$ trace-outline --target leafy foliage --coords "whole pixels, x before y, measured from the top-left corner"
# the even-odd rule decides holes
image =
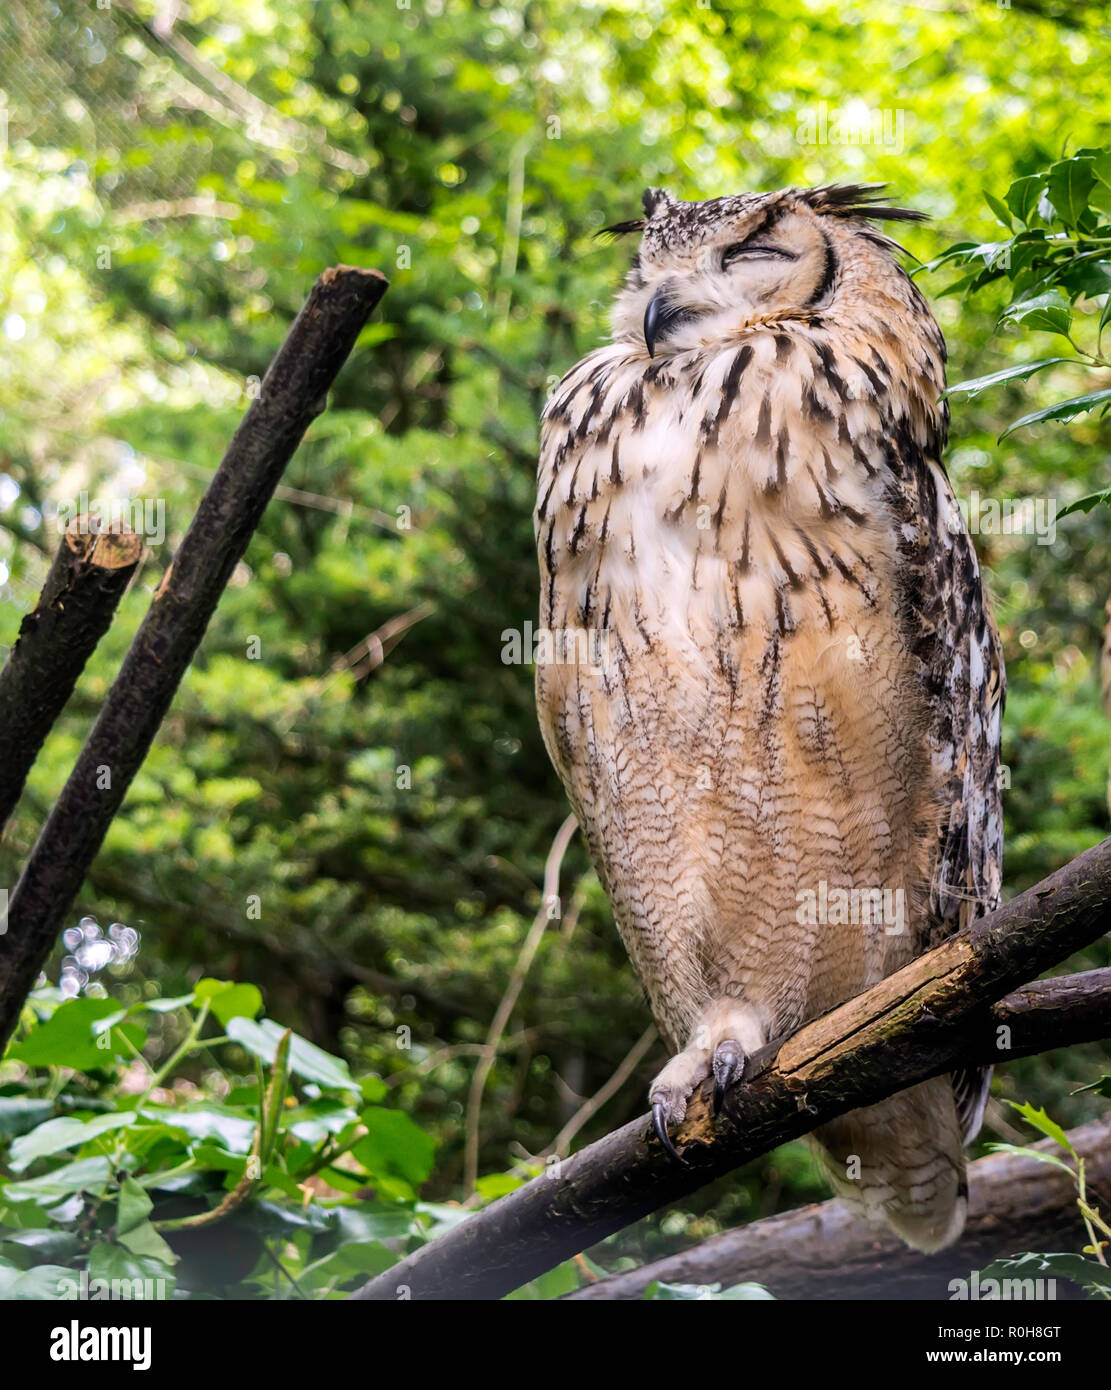
[[[0,1120],[8,1177],[0,1181],[0,1297],[20,1299],[77,1297],[83,1274],[93,1294],[117,1281],[140,1280],[145,1297],[189,1296],[331,1298],[390,1266],[407,1245],[426,1239],[443,1224],[417,1198],[431,1170],[436,1144],[403,1113],[380,1105],[386,1089],[374,1076],[353,1082],[345,1063],[266,1019],[254,1020],[262,1004],[255,988],[206,979],[186,998],[120,1007],[107,998],[61,1000],[56,990],[38,990],[32,999],[23,1036],[10,1048],[0,1091]],[[174,1071],[192,1056],[211,1063],[201,1085],[186,1082]],[[139,1051],[150,1029],[168,1056],[156,1070]],[[228,1070],[222,1059],[257,1059],[255,1076]],[[209,1015],[226,1031],[204,1036]]]
[[[1111,362],[1102,352],[1102,339],[1111,314],[1111,148],[1089,148],[1013,182],[1002,201],[990,193],[984,194],[990,207],[1011,235],[1005,240],[985,243],[959,242],[930,264],[929,270],[953,263],[973,268],[949,290],[973,293],[999,280],[1005,283],[1011,299],[1000,315],[1000,325],[1019,325],[1024,332],[1050,333],[1065,338],[1074,351],[1074,357],[1051,357],[1018,364],[987,376],[951,385],[947,394],[974,394],[1008,380],[1027,380],[1034,375],[1068,362],[1092,370],[1107,370]],[[1111,405],[1111,389],[1101,388],[1043,406],[1008,424],[1000,437],[1045,421],[1068,421],[1097,408],[1102,416]],[[1077,343],[1074,336],[1085,318],[1095,319],[1088,348]],[[1061,514],[1092,502],[1091,498],[1072,502]]]
[[[1111,1273],[1105,1252],[1111,1245],[1111,1227],[1096,1205],[1087,1188],[1085,1161],[1076,1151],[1064,1130],[1041,1109],[1027,1103],[1020,1105],[1009,1103],[1034,1128],[1049,1139],[1068,1156],[1064,1159],[1051,1152],[1008,1144],[992,1145],[996,1151],[1015,1153],[1059,1168],[1069,1175],[1076,1187],[1078,1212],[1090,1239],[1082,1253],[1026,1254],[994,1261],[981,1275],[982,1279],[1013,1279],[1059,1277],[1066,1279],[1104,1298],[1111,1298]]]
[[[1098,363],[1103,314],[1107,38],[1097,6],[913,8],[823,0],[615,3],[322,0],[195,0],[171,27],[156,0],[64,13],[15,0],[0,18],[9,142],[0,172],[0,643],[10,643],[41,585],[62,510],[84,493],[148,505],[165,526],[40,759],[0,849],[0,886],[12,884],[214,466],[315,275],[336,260],[382,268],[392,287],[270,506],[86,885],[49,976],[93,1008],[53,1054],[93,1080],[58,1082],[43,1019],[16,1044],[37,1081],[8,1081],[0,1129],[95,1116],[127,1071],[123,1059],[179,1045],[202,1006],[231,1039],[219,1055],[271,1063],[283,1029],[258,1018],[253,987],[297,1030],[289,1056],[305,1134],[278,1143],[320,1151],[332,1104],[355,1112],[374,1164],[398,1115],[436,1141],[436,1166],[420,1183],[416,1157],[364,1174],[417,1225],[458,1218],[466,1099],[477,1057],[540,902],[544,859],[567,809],[536,730],[530,670],[502,663],[503,633],[536,616],[531,500],[537,415],[555,379],[605,333],[606,308],[629,254],[593,233],[636,210],[648,183],[696,197],[797,183],[880,179],[936,221],[908,231],[908,248],[932,265],[957,240],[968,294],[943,297],[949,264],[921,276],[950,343],[955,390],[950,470],[961,499],[1049,497],[1077,507],[1107,489],[1103,403],[1066,421],[1013,422],[1105,388]],[[978,533],[1007,653],[1007,884],[1021,889],[1107,833],[1107,733],[1094,672],[1111,564],[1111,512],[1097,505],[1069,516],[1049,541],[998,531]],[[481,1198],[513,1185],[623,1062],[648,1022],[599,886],[577,842],[565,857],[559,899],[494,1060],[481,1111]],[[822,1194],[807,1151],[795,1144],[606,1247],[618,1267]],[[199,1162],[207,1206],[235,1189],[266,1089],[248,1078],[224,1089],[199,1048],[171,1070],[199,1106],[231,1106],[238,1141],[171,1127],[160,1141]],[[1098,1096],[1070,1092],[1108,1064],[1106,1047],[1001,1068],[998,1094],[1030,1096],[1071,1125],[1095,1113]],[[898,118],[899,141],[820,144],[805,132],[822,104]],[[584,1142],[640,1113],[658,1046],[571,1141]],[[127,1149],[144,1119],[36,1161],[16,1182]],[[114,927],[135,933],[137,952],[98,955]],[[105,1075],[95,1025],[121,1057]],[[277,1187],[264,1200],[292,1213],[298,1201]],[[210,977],[252,982],[202,996]],[[330,1221],[359,1219],[346,1191]],[[1077,964],[1106,964],[1105,944]]]

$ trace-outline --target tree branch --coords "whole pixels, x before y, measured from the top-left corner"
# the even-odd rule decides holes
[[[708,1086],[693,1097],[676,1138],[686,1162],[675,1165],[651,1134],[647,1115],[635,1120],[477,1214],[364,1286],[355,1298],[393,1300],[403,1286],[411,1298],[497,1298],[603,1238],[760,1155],[835,1118],[960,1065],[1000,1061],[1018,1055],[1022,1032],[999,1035],[989,1005],[1103,934],[1111,911],[1111,838],[863,994],[752,1057],[742,1082],[727,1094],[719,1117],[712,1116]],[[1049,1046],[1042,1015],[1041,1045]]]
[[[76,517],[67,528],[34,609],[22,619],[19,635],[0,674],[0,828],[6,821],[20,798],[28,773],[46,737],[67,702],[86,663],[107,627],[142,554],[142,540],[120,521],[102,530],[89,517]]]
[[[1076,1247],[1084,1243],[1085,1232],[1076,1203],[1077,1190],[1065,1172],[1025,1155],[999,1153],[980,1159],[969,1167],[969,1212],[963,1237],[949,1249],[930,1255],[909,1249],[891,1232],[862,1224],[839,1200],[814,1204],[716,1235],[683,1252],[597,1282],[566,1295],[567,1300],[639,1300],[651,1282],[731,1286],[748,1281],[762,1284],[780,1299],[945,1299],[949,1282],[982,1269],[994,1259],[1024,1251]],[[1086,1179],[1097,1187],[1111,1183],[1111,1115],[1069,1133],[1075,1150],[1086,1160]],[[1063,1151],[1048,1139],[1030,1147],[1060,1158]]]
[[[6,937],[0,957],[0,1048],[10,1035],[25,998],[47,958],[59,928],[166,713],[230,575],[244,551],[289,460],[312,420],[325,408],[326,394],[388,283],[378,272],[342,266],[328,269],[318,279],[265,376],[258,395],[239,426],[156,593],[66,785],[40,835],[10,899]]]

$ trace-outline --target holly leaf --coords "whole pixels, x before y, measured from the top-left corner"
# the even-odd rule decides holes
[[[1032,362],[1021,363],[981,377],[960,382],[949,387],[941,394],[945,398],[959,393],[974,397],[984,390],[1010,380],[1026,380],[1038,373],[1054,365],[1070,362],[1072,358],[1059,356]]]
[[[1046,421],[1067,421],[1100,405],[1111,404],[1111,388],[1105,388],[1100,390],[1059,402],[1024,416],[1007,427],[999,437],[1000,441],[1019,429],[1029,425]]]

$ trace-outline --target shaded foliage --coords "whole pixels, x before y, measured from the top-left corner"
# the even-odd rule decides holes
[[[170,27],[149,0],[100,8],[16,0],[0,22],[9,147],[2,170],[3,334],[0,338],[0,536],[7,593],[0,640],[11,642],[57,539],[57,512],[84,492],[161,503],[166,527],[37,767],[0,851],[0,878],[13,880],[206,481],[313,276],[337,260],[382,268],[393,286],[258,531],[75,910],[141,931],[139,955],[106,969],[124,1005],[186,992],[208,974],[258,982],[270,1012],[386,1084],[396,1104],[441,1141],[430,1195],[458,1192],[464,1103],[475,1059],[540,899],[544,858],[566,809],[535,726],[530,669],[502,663],[503,632],[536,617],[531,513],[537,414],[555,379],[604,334],[607,305],[630,253],[593,233],[636,212],[642,187],[660,183],[687,197],[840,179],[879,179],[936,221],[906,231],[906,245],[928,262],[958,241],[974,247],[1056,227],[1032,205],[1007,206],[1014,180],[1052,178],[1070,148],[1096,148],[1105,124],[1108,41],[1096,7],[975,6],[959,13],[801,0],[771,6],[652,4],[414,2],[406,9],[359,0],[198,0]],[[1026,535],[979,534],[1008,656],[1007,883],[1026,887],[1107,832],[1107,735],[1094,674],[1111,563],[1111,512],[1099,507],[1061,522],[1050,545]],[[576,840],[564,861],[559,915],[542,941],[487,1086],[481,1163],[495,1174],[542,1150],[626,1056],[648,1019],[600,889]],[[1051,321],[1001,311],[1030,285],[980,273],[973,294],[940,297],[952,278],[943,265],[918,280],[935,301],[959,382],[1062,354],[1071,360],[955,397],[950,468],[960,497],[1080,499],[1106,485],[1107,426],[1097,413],[1037,421],[996,443],[1008,423],[1092,387]],[[819,1193],[810,1159],[792,1146],[614,1246],[640,1255]],[[1000,1090],[1054,1104],[1064,1124],[1085,1119],[1097,1100],[1062,1094],[1093,1071],[1082,1051],[1003,1070]],[[894,139],[877,143],[809,143],[820,108],[890,114]],[[658,1048],[578,1136],[591,1138],[640,1112]],[[1091,343],[1108,300],[1096,285],[1061,282],[1074,330]],[[98,978],[68,951],[68,979],[96,994]],[[1074,245],[1105,221],[1073,208]]]

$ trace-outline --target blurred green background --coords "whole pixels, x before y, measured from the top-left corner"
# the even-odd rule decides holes
[[[392,286],[265,516],[72,914],[139,932],[139,951],[98,971],[60,949],[48,976],[75,991],[174,995],[202,974],[257,982],[269,1013],[386,1080],[395,1103],[441,1140],[430,1195],[461,1197],[466,1103],[479,1052],[539,909],[545,856],[568,810],[536,730],[531,668],[502,664],[502,631],[535,619],[537,582],[531,523],[538,413],[553,382],[605,334],[608,306],[631,250],[593,238],[603,224],[638,215],[641,189],[658,183],[687,198],[847,179],[888,181],[894,199],[933,215],[904,241],[925,262],[955,241],[1001,235],[984,195],[1108,135],[1111,30],[1101,5],[974,3],[944,6],[814,0],[469,4],[451,0],[218,0],[11,3],[0,21],[0,98],[8,139],[0,165],[0,644],[11,645],[58,542],[57,512],[81,494],[155,499],[167,524],[42,755],[0,848],[0,881],[11,885],[255,384],[320,270],[336,261],[382,269]],[[1051,546],[1027,536],[980,536],[1010,670],[1005,739],[1008,891],[1024,888],[1107,834],[1107,728],[1097,688],[1100,630],[1111,585],[1111,514],[1103,508],[1062,521]],[[559,917],[542,934],[486,1084],[478,1132],[481,1173],[500,1172],[544,1151],[572,1120],[576,1146],[643,1112],[645,1087],[663,1055],[580,839],[563,859]],[[958,494],[1070,499],[1107,485],[1111,428],[1094,416],[1027,429],[996,445],[1002,426],[1071,383],[1068,368],[955,403],[949,461]],[[811,1198],[823,1190],[802,1147],[790,1146],[621,1239],[643,1253]],[[995,330],[1003,292],[943,297],[951,272],[920,277],[949,340],[951,380],[981,375],[1031,352],[1030,334]],[[1081,1048],[1006,1067],[995,1086],[1076,1124],[1101,1104],[1069,1091],[1106,1070],[1111,1049]],[[879,113],[880,143],[836,143],[831,122]],[[585,1124],[575,1117],[626,1061],[624,1082]],[[997,1102],[984,1137],[1014,1136]],[[1033,334],[1038,357],[1060,350],[1049,334]],[[1082,963],[1111,961],[1103,942]]]

